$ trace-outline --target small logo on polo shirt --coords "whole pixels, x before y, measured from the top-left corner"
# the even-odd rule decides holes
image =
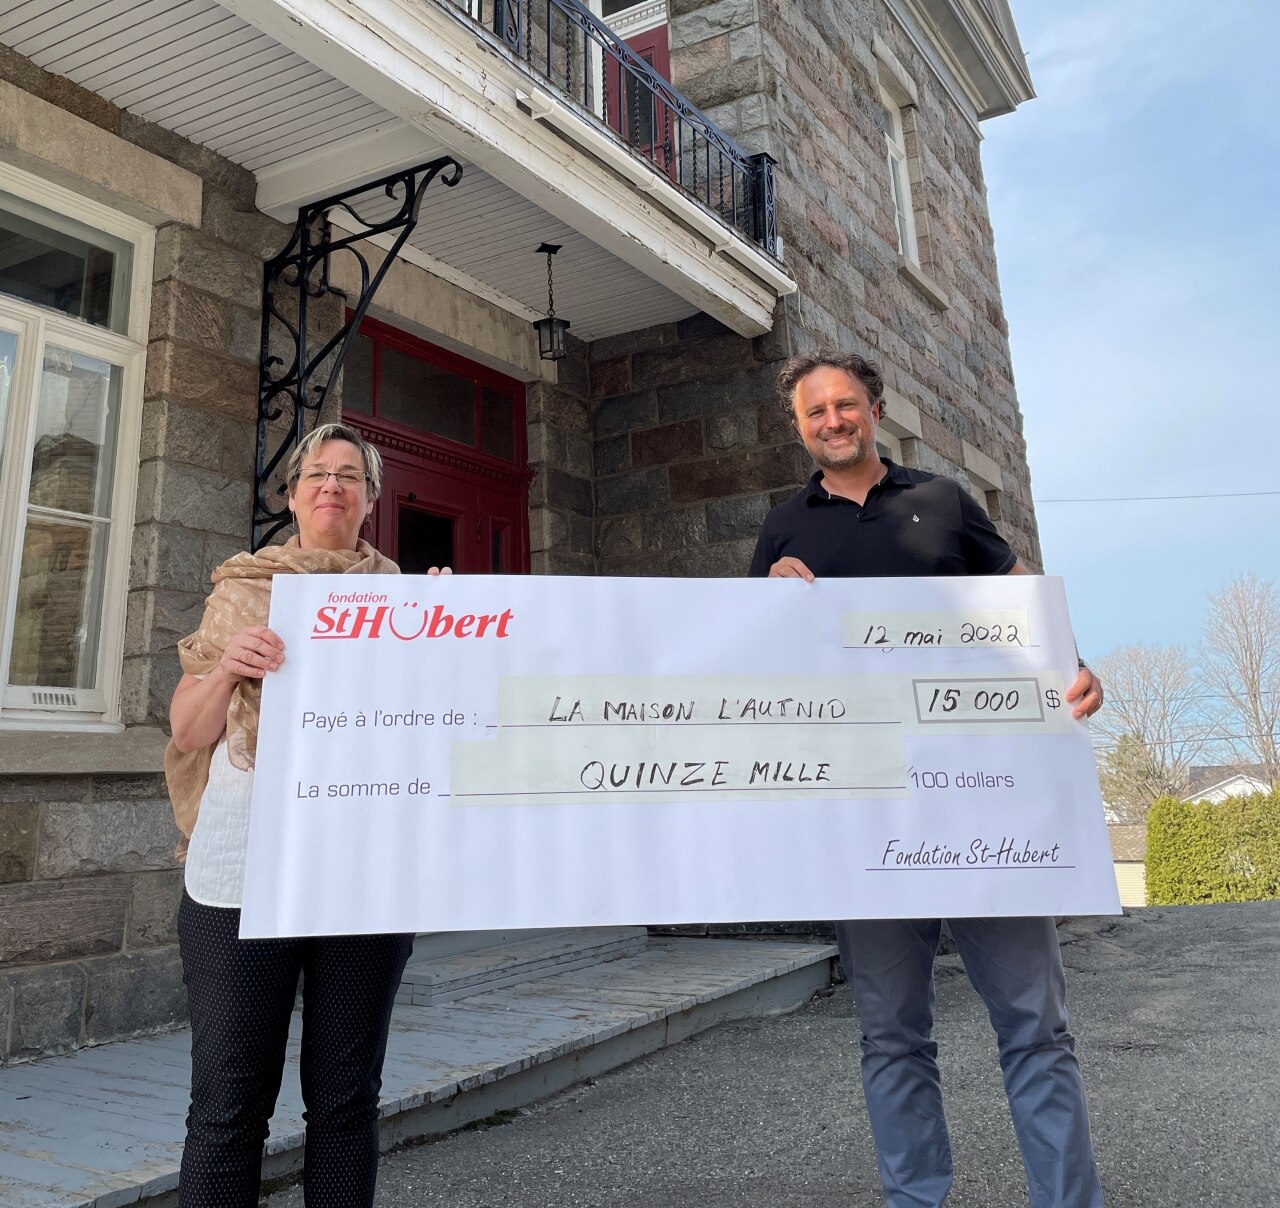
[[[918,515],[913,514],[912,518],[913,522],[918,523],[919,523],[919,519]]]

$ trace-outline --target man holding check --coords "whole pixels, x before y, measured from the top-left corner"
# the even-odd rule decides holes
[[[858,356],[821,351],[790,358],[778,378],[780,402],[819,468],[798,495],[772,509],[764,520],[749,574],[783,578],[1030,574],[976,503],[955,481],[895,465],[879,457],[874,436],[884,412],[883,381],[876,366]],[[998,1041],[1004,1083],[1028,1179],[1032,1208],[1101,1208],[1103,1195],[1093,1157],[1083,1085],[1065,1009],[1065,980],[1053,918],[977,918],[948,920],[972,984],[985,1001]],[[840,951],[856,1002],[861,1030],[862,1078],[885,1199],[890,1208],[941,1208],[951,1190],[952,1166],[933,1035],[933,966],[942,920],[910,920],[850,920],[836,924]],[[1102,684],[1081,661],[1079,677],[1066,694],[1077,719],[1093,714],[1102,704]]]

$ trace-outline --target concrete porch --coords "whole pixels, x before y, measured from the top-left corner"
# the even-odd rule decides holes
[[[826,943],[647,936],[640,927],[556,932],[476,951],[430,956],[411,962],[393,1018],[382,1091],[382,1146],[440,1134],[517,1107],[686,1038],[721,1021],[794,1009],[830,983],[836,948]],[[7,1208],[113,1208],[138,1203],[174,1205],[188,1091],[189,1032],[183,1031],[109,1044],[0,1070],[0,1199]],[[304,1135],[294,1032],[263,1171],[268,1179],[285,1177],[299,1169]]]

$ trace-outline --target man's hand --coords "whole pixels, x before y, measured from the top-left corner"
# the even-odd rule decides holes
[[[1074,704],[1072,717],[1079,719],[1090,716],[1100,708],[1103,702],[1103,682],[1086,666],[1082,664],[1077,679],[1066,692],[1066,702]]]
[[[782,558],[771,566],[768,577],[791,578],[791,577],[800,578],[808,582],[814,582],[815,576],[806,565],[797,558],[787,556]]]

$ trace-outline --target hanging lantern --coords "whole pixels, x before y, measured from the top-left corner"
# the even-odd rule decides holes
[[[543,242],[536,250],[538,254],[545,254],[547,258],[547,274],[548,296],[547,317],[534,321],[533,325],[538,334],[540,359],[556,361],[567,356],[567,334],[570,324],[568,320],[555,317],[552,260],[562,246]]]

